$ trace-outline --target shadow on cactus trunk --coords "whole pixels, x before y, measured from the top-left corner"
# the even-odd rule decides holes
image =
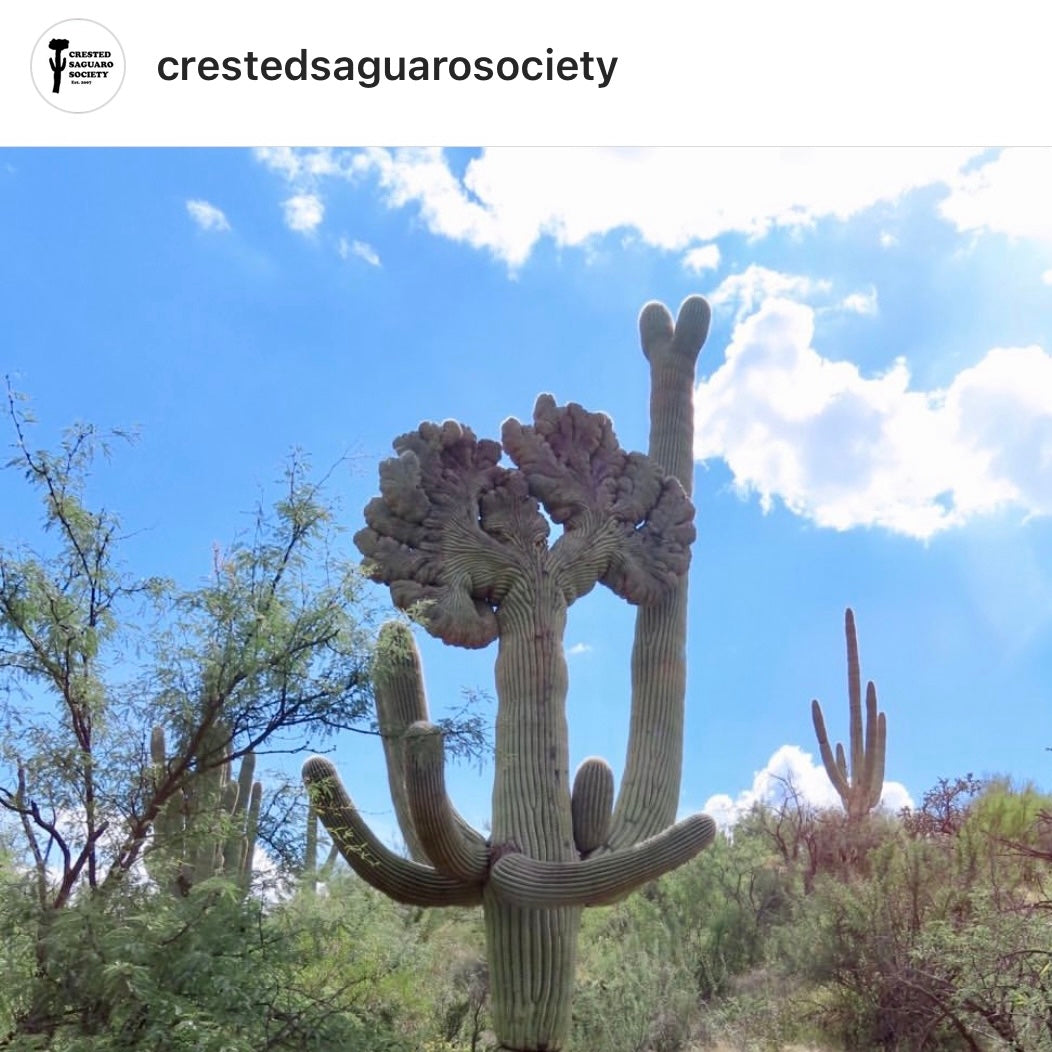
[[[491,837],[485,838],[462,819],[445,793],[443,736],[429,719],[419,658],[409,629],[397,622],[384,627],[374,676],[377,706],[396,811],[411,858],[387,850],[368,829],[329,761],[313,756],[303,768],[314,806],[343,855],[360,876],[398,901],[425,906],[483,905],[495,1027],[502,1049],[555,1052],[566,1047],[581,909],[617,900],[694,856],[716,836],[713,820],[700,814],[673,824],[679,795],[685,686],[687,576],[694,533],[691,493],[694,367],[709,326],[709,305],[696,295],[683,302],[676,322],[661,304],[647,304],[640,317],[641,342],[652,372],[650,455],[622,451],[607,417],[539,396],[531,425],[506,420],[501,441],[481,440],[458,422],[426,423],[394,441],[397,456],[380,464],[380,495],[365,508],[366,527],[355,536],[369,575],[389,586],[394,604],[412,613],[430,633],[451,644],[479,649],[497,641],[495,676],[498,703]],[[568,682],[564,643],[567,609],[599,582],[639,607],[632,661],[632,707],[628,752],[616,803],[610,766],[597,758],[585,761],[571,787],[565,702]],[[563,530],[549,542],[550,522]],[[515,467],[499,465],[505,453]]]

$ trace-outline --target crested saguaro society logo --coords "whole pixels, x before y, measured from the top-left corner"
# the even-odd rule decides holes
[[[32,54],[31,69],[35,86],[43,98],[52,105],[67,112],[84,113],[95,110],[106,104],[118,91],[124,78],[125,64],[123,51],[115,36],[102,24],[88,19],[70,19],[51,26],[38,40]]]

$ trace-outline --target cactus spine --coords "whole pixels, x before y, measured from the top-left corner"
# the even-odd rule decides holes
[[[171,796],[154,825],[154,845],[149,857],[148,867],[159,881],[177,895],[185,896],[196,883],[220,874],[238,883],[243,894],[247,894],[251,884],[253,856],[257,837],[262,791],[261,783],[254,781],[255,755],[247,752],[242,759],[237,780],[233,780],[230,762],[216,762],[229,745],[229,735],[223,724],[215,724],[204,738],[196,760],[209,759],[190,774],[182,787]],[[151,737],[151,757],[159,779],[167,766],[164,728],[154,727]]]
[[[500,443],[479,440],[459,423],[426,424],[394,441],[398,457],[380,465],[380,495],[366,507],[367,527],[354,537],[373,577],[389,585],[395,605],[417,611],[426,629],[448,643],[474,648],[498,641],[495,677],[498,704],[491,837],[487,841],[458,815],[445,792],[442,734],[429,720],[419,656],[409,630],[395,622],[384,627],[373,681],[395,808],[411,858],[388,851],[368,829],[328,760],[313,756],[303,767],[314,805],[342,854],[359,875],[398,901],[428,906],[483,905],[495,1025],[501,1048],[523,1052],[559,1052],[566,1043],[581,908],[609,902],[690,859],[713,839],[716,827],[707,815],[694,815],[674,824],[681,768],[685,678],[686,576],[694,533],[691,501],[694,363],[708,330],[709,307],[700,296],[685,300],[675,324],[665,307],[650,303],[641,313],[640,330],[652,380],[650,457],[620,450],[608,418],[540,396],[531,426],[507,420]],[[616,805],[611,767],[597,757],[584,761],[570,789],[565,701],[568,683],[563,640],[568,606],[600,582],[639,607],[632,665],[632,713],[625,773]],[[548,544],[549,519],[564,528],[561,537]],[[498,466],[503,451],[516,468]]]
[[[835,758],[831,751],[821,707],[817,699],[812,700],[812,717],[825,770],[842,801],[849,818],[858,820],[878,805],[882,793],[885,765],[886,743],[886,717],[878,708],[875,684],[871,681],[867,682],[865,734],[863,738],[860,666],[854,612],[848,607],[845,613],[845,630],[847,650],[851,761],[850,770],[843,745],[837,742]]]

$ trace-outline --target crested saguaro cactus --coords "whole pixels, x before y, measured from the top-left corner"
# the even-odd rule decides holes
[[[411,859],[388,851],[367,828],[328,760],[313,756],[303,768],[315,808],[348,862],[363,878],[398,901],[428,906],[483,905],[495,1029],[503,1049],[556,1052],[566,1043],[581,908],[611,902],[692,857],[716,835],[712,819],[698,814],[674,824],[682,761],[687,573],[694,532],[691,489],[694,363],[708,330],[709,308],[701,297],[690,297],[675,322],[659,303],[645,306],[639,324],[652,379],[650,456],[622,451],[607,417],[539,396],[532,425],[506,420],[501,443],[479,439],[460,423],[424,424],[393,442],[398,456],[380,465],[380,495],[365,508],[367,526],[354,537],[372,577],[389,585],[394,604],[414,612],[429,632],[451,644],[479,648],[498,641],[495,676],[498,704],[491,836],[488,841],[458,816],[445,791],[442,733],[429,721],[418,654],[408,631],[395,623],[384,627],[375,676],[376,697],[395,807]],[[627,760],[616,806],[611,767],[596,757],[582,763],[571,788],[565,704],[568,682],[563,639],[568,607],[598,582],[640,607],[632,659],[632,709]],[[549,544],[549,520],[563,529]],[[498,464],[503,451],[515,467]]]
[[[155,845],[148,858],[152,858],[151,873],[177,895],[186,896],[194,884],[217,875],[223,875],[237,884],[246,895],[251,883],[253,858],[258,828],[262,791],[261,783],[254,781],[255,755],[247,752],[242,759],[237,780],[233,780],[230,762],[213,764],[191,774],[182,789],[172,795],[156,821],[154,829]],[[201,756],[212,756],[227,746],[228,734],[222,724],[215,724],[198,751]],[[167,764],[164,729],[154,727],[151,737],[151,758],[159,775]]]
[[[876,689],[872,681],[867,682],[865,735],[863,739],[860,666],[856,631],[853,611],[847,607],[845,614],[845,630],[847,649],[851,757],[850,770],[843,745],[837,742],[835,758],[830,746],[821,707],[817,699],[812,701],[812,717],[825,770],[842,801],[849,818],[860,819],[879,804],[883,786],[886,746],[886,718],[883,712],[878,713]]]

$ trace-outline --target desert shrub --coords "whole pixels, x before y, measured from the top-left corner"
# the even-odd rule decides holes
[[[674,925],[670,925],[662,881],[616,906],[587,912],[581,934],[574,1008],[572,1047],[610,1052],[680,1052],[688,1047],[687,1042],[698,1015],[696,988]]]

